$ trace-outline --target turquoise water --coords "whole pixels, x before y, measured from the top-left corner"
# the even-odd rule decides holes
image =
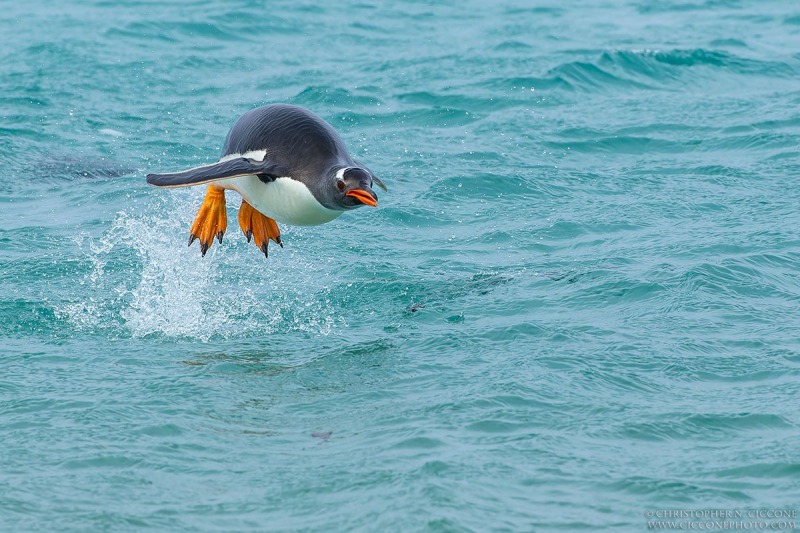
[[[727,0],[546,2],[338,2],[115,2],[91,0],[69,4],[6,3],[0,16],[0,185],[0,531],[460,531],[644,531],[646,510],[796,508],[800,499],[800,187],[800,4],[788,1]],[[390,186],[378,209],[362,208],[320,228],[282,227],[285,249],[272,248],[267,261],[237,229],[232,195],[228,236],[202,259],[197,244],[187,249],[188,229],[203,196],[202,188],[158,190],[146,187],[143,176],[215,161],[230,124],[244,111],[274,101],[308,106],[335,126],[353,152]]]

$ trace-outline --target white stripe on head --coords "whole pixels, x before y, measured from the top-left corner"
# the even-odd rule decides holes
[[[336,173],[336,177],[339,181],[340,180],[344,179],[344,176],[345,172],[351,167],[346,167],[339,169]]]

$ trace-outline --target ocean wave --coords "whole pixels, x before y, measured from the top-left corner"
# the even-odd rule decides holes
[[[121,38],[133,40],[156,40],[168,43],[183,43],[187,38],[211,41],[247,41],[253,39],[252,32],[242,32],[226,29],[222,24],[207,22],[193,22],[180,20],[172,21],[143,21],[131,22],[122,27],[114,27],[106,31],[107,37],[114,39]]]
[[[793,429],[794,425],[784,417],[779,415],[763,413],[712,414],[678,413],[663,413],[658,415],[658,421],[644,421],[624,423],[621,427],[615,428],[614,433],[627,438],[663,441],[705,438],[731,438],[741,433],[746,432],[764,430],[776,431]]]
[[[570,150],[582,153],[590,153],[595,152],[629,154],[676,153],[684,151],[688,143],[650,137],[615,135],[605,135],[589,140],[579,141],[547,141],[542,144],[553,150]]]
[[[670,51],[648,50],[625,50],[605,51],[591,58],[564,62],[549,69],[543,77],[523,77],[507,80],[505,84],[522,85],[549,90],[564,88],[579,91],[593,91],[627,88],[639,90],[657,90],[674,88],[675,84],[682,85],[713,76],[715,71],[725,72],[736,75],[789,79],[798,75],[798,69],[785,62],[752,59],[725,51],[700,49],[675,49]],[[708,69],[707,74],[699,69]]]
[[[351,109],[353,108],[370,107],[374,108],[382,103],[376,96],[360,94],[354,92],[343,88],[332,86],[323,85],[321,86],[307,86],[294,97],[293,103],[311,107],[340,108]]]
[[[739,0],[694,0],[696,1],[672,2],[642,2],[637,5],[637,10],[644,14],[672,12],[688,12],[715,9],[713,10],[721,10],[727,8],[734,8],[739,7]]]
[[[353,123],[365,123],[369,121],[375,122],[379,117],[382,124],[400,126],[412,126],[436,128],[447,128],[471,124],[479,118],[476,114],[464,109],[449,107],[417,107],[383,112],[379,115],[372,115],[353,113],[345,114]]]

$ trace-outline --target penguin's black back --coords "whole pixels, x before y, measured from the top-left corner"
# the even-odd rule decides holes
[[[228,133],[223,150],[222,156],[236,153],[243,154],[250,151],[265,150],[267,159],[292,171],[293,177],[298,178],[317,176],[327,173],[333,165],[355,166],[343,142],[336,131],[330,125],[317,115],[301,107],[285,104],[273,104],[260,107],[247,112],[239,118]]]

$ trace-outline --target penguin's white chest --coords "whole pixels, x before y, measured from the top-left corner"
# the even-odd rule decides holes
[[[307,187],[302,183],[288,177],[280,177],[269,183],[264,183],[255,176],[243,176],[220,181],[218,184],[224,187],[233,189],[240,193],[245,200],[261,213],[282,223],[304,226],[320,225],[331,221],[341,215],[343,211],[331,210],[319,203]]]

